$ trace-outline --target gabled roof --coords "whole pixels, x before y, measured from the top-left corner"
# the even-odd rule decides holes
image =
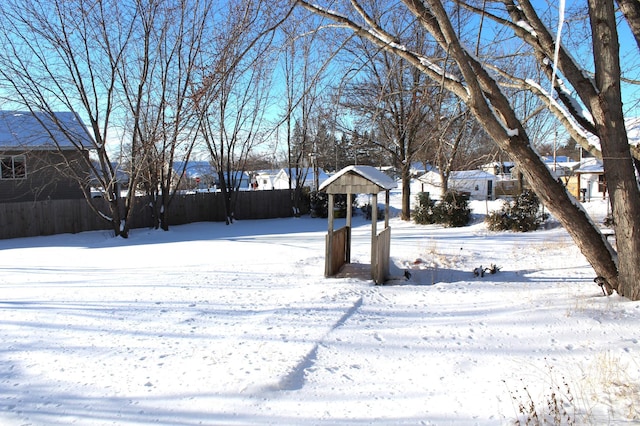
[[[464,180],[480,180],[495,179],[495,175],[482,170],[462,170],[460,171],[452,171],[449,178],[451,179]]]
[[[451,171],[449,177],[449,181],[475,181],[492,180],[496,179],[496,175],[481,170],[477,170],[473,170]],[[418,180],[423,182],[432,184],[441,182],[441,177],[439,172],[432,170],[419,177]]]
[[[603,173],[604,171],[603,165],[601,161],[595,158],[587,158],[582,161],[579,168],[574,172],[579,174],[586,173]]]
[[[350,193],[354,194],[359,193],[378,193],[384,190],[389,190],[397,187],[397,182],[381,171],[371,166],[358,166],[352,165],[344,168],[329,178],[320,186],[319,190],[329,193],[338,194]]]
[[[313,181],[315,177],[313,168],[309,167],[310,168],[303,168],[299,170],[300,173],[298,174],[298,169],[292,168],[291,171],[291,179],[294,180],[298,179],[298,175],[300,176],[300,179],[304,179],[306,181]],[[318,169],[318,180],[323,181],[329,178],[329,177],[324,170]],[[276,174],[280,179],[280,176],[287,177],[288,179],[289,173],[289,168],[283,168]]]
[[[178,173],[182,173],[184,171],[186,177],[190,179],[206,176],[213,176],[217,174],[215,169],[209,161],[193,160],[189,160],[188,162],[182,161],[173,161],[173,170]]]
[[[81,148],[88,149],[96,148],[93,139],[79,117],[73,112],[56,112],[52,113],[21,111],[6,111],[0,110],[0,149],[60,149],[64,150]]]

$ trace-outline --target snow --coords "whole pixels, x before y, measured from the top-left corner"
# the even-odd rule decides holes
[[[373,166],[357,165],[351,165],[342,169],[327,179],[320,185],[319,190],[323,190],[330,186],[337,181],[343,176],[350,173],[358,175],[376,185],[382,190],[390,190],[398,186],[396,181],[380,170]]]
[[[521,28],[530,34],[532,37],[537,38],[537,33],[529,23],[523,20],[520,20],[514,23],[519,27]]]
[[[554,393],[578,424],[630,424],[640,419],[639,304],[616,296],[605,297],[593,281],[594,273],[562,227],[554,226],[528,234],[489,232],[481,219],[486,210],[500,207],[498,202],[473,202],[474,224],[456,229],[417,225],[392,218],[392,281],[381,287],[364,278],[324,278],[324,245],[327,223],[324,219],[298,218],[175,226],[169,231],[133,230],[129,239],[112,238],[106,231],[0,241],[1,294],[0,303],[0,425],[147,425],[210,425],[287,424],[291,425],[448,424],[497,425],[527,419],[518,412],[518,404],[534,405],[542,416]],[[352,261],[368,263],[371,225],[359,216],[354,219]],[[607,210],[605,201],[594,201],[584,205],[598,223]],[[474,278],[472,269],[494,263],[502,269],[497,273]],[[392,191],[392,206],[399,207],[400,192]],[[403,269],[411,271],[411,279],[404,279]]]
[[[55,149],[57,146],[61,149],[73,149],[77,146],[89,148],[94,146],[93,138],[89,134],[81,119],[73,112],[66,111],[62,112],[40,112],[0,110],[0,147],[7,148]]]

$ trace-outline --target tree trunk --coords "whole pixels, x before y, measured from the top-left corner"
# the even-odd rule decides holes
[[[607,291],[610,295],[613,290],[618,288],[617,268],[614,259],[614,252],[607,240],[598,230],[588,215],[571,197],[562,183],[554,179],[548,168],[530,146],[527,136],[514,136],[506,140],[499,135],[505,131],[499,124],[496,129],[493,122],[484,123],[488,132],[498,144],[502,148],[513,154],[516,163],[539,198],[552,214],[556,217],[571,236],[578,247],[594,269],[596,274],[606,279]],[[480,120],[481,115],[476,115]]]
[[[625,296],[634,299],[640,297],[635,289],[630,292],[631,280],[640,276],[636,271],[640,268],[640,261],[631,264],[640,254],[639,220],[631,217],[640,218],[640,209],[636,209],[637,181],[626,174],[613,175],[617,185],[614,209],[623,222],[618,224],[622,235],[620,266],[628,269],[619,275],[624,282],[619,291],[618,278],[618,267],[614,251],[587,214],[553,175],[532,148],[527,133],[509,101],[484,66],[462,46],[445,8],[440,0],[403,0],[403,2],[455,62],[458,66],[458,75],[450,77],[443,73],[435,73],[433,67],[425,66],[421,56],[388,43],[386,34],[378,36],[383,30],[377,27],[374,33],[345,17],[299,0],[299,4],[319,14],[335,20],[352,29],[359,35],[368,39],[383,49],[390,50],[405,58],[431,77],[443,82],[443,87],[459,96],[469,107],[475,117],[499,147],[510,154],[542,202],[567,230],[598,276],[603,278],[609,294],[615,289]],[[603,121],[603,127],[616,127],[604,138],[614,138],[616,134],[626,136],[624,125]],[[603,34],[594,33],[594,38],[606,38],[609,42],[613,33]],[[616,159],[623,153],[617,149],[606,154]],[[628,213],[621,212],[626,206],[632,206],[632,211]],[[607,103],[606,93],[600,97],[600,102]],[[594,8],[597,0],[590,0],[590,9]],[[613,79],[619,78],[620,73],[608,75]],[[628,142],[625,147],[627,159],[629,155]]]
[[[401,219],[405,221],[410,220],[411,216],[410,208],[411,198],[410,181],[411,183],[410,169],[410,165],[411,167],[409,160],[402,163],[401,171],[402,189],[402,206]]]
[[[640,193],[630,150],[623,114],[621,98],[619,56],[619,46],[615,18],[615,13],[612,2],[603,2],[596,0],[589,0],[589,10],[593,36],[596,84],[598,91],[598,97],[592,101],[592,114],[601,143],[606,181],[611,200],[618,255],[618,293],[633,300],[640,300]]]
[[[621,10],[631,29],[634,36],[639,49],[640,49],[640,3],[636,0],[617,0]]]

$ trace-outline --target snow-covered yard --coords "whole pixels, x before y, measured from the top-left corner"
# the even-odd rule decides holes
[[[99,232],[0,241],[0,423],[4,425],[115,425],[378,424],[507,424],[526,419],[531,403],[539,414],[562,412],[547,406],[557,400],[577,424],[630,424],[640,421],[640,304],[614,296],[605,297],[593,281],[594,273],[562,228],[554,227],[528,234],[488,232],[481,219],[486,202],[472,204],[479,217],[472,226],[456,229],[416,225],[392,219],[392,274],[398,278],[383,287],[356,278],[323,278],[326,220],[305,218],[238,222],[231,226],[218,223],[200,223],[173,227],[169,232],[136,230],[127,241]],[[356,217],[352,261],[369,263],[370,225]],[[497,274],[474,278],[472,269],[493,264],[502,268]],[[604,203],[595,201],[586,206],[602,216]],[[403,269],[410,269],[411,280],[404,279]]]

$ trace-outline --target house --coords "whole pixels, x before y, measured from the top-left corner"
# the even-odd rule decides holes
[[[410,175],[413,179],[414,178],[418,177],[429,171],[434,170],[435,170],[435,167],[430,164],[424,162],[416,161],[411,163],[410,170]]]
[[[302,181],[302,186],[310,188],[312,190],[322,185],[329,177],[323,170],[318,170],[318,181],[316,186],[314,171],[312,168],[301,168],[300,178]],[[278,172],[273,181],[273,189],[289,189],[289,168],[283,168]],[[296,185],[296,179],[298,175],[296,169],[292,169],[291,187],[294,188]]]
[[[73,112],[57,112],[53,113],[3,110],[0,114],[0,202],[38,201],[52,199],[73,199],[82,198],[89,193],[90,170],[89,163],[89,150],[95,147],[93,139],[77,114]]]
[[[490,173],[480,170],[466,170],[462,171],[451,171],[448,182],[448,188],[469,194],[471,199],[480,200],[494,199],[494,188],[496,176]],[[411,192],[428,192],[433,200],[441,198],[443,186],[441,177],[438,171],[431,170],[416,179]]]
[[[182,176],[179,189],[189,192],[214,192],[220,189],[220,177],[215,167],[211,162],[200,160],[189,160],[188,162],[182,161],[173,161],[173,171],[175,176]],[[233,171],[229,173],[224,172],[224,176],[227,187],[231,187],[233,182],[233,187],[242,191],[250,189],[250,177],[248,172]]]
[[[180,189],[193,190],[201,190],[206,191],[211,190],[215,190],[218,179],[217,173],[215,169],[209,161],[190,160],[188,161],[174,161],[173,164],[174,185],[177,185],[178,177],[183,176],[180,180]]]
[[[605,198],[607,191],[603,165],[601,161],[592,157],[590,158],[585,158],[581,161],[580,166],[575,172],[576,176],[577,176],[578,188],[577,194],[572,195],[579,196],[582,201],[589,201],[593,198]]]
[[[275,179],[278,174],[280,170],[275,170],[261,170],[255,171],[250,173],[251,177],[251,188],[255,190],[271,190],[275,189],[274,182],[275,184]]]
[[[512,172],[515,167],[515,162],[504,162],[494,161],[480,166],[480,170],[490,173],[496,176],[500,179],[508,180],[512,179]]]

